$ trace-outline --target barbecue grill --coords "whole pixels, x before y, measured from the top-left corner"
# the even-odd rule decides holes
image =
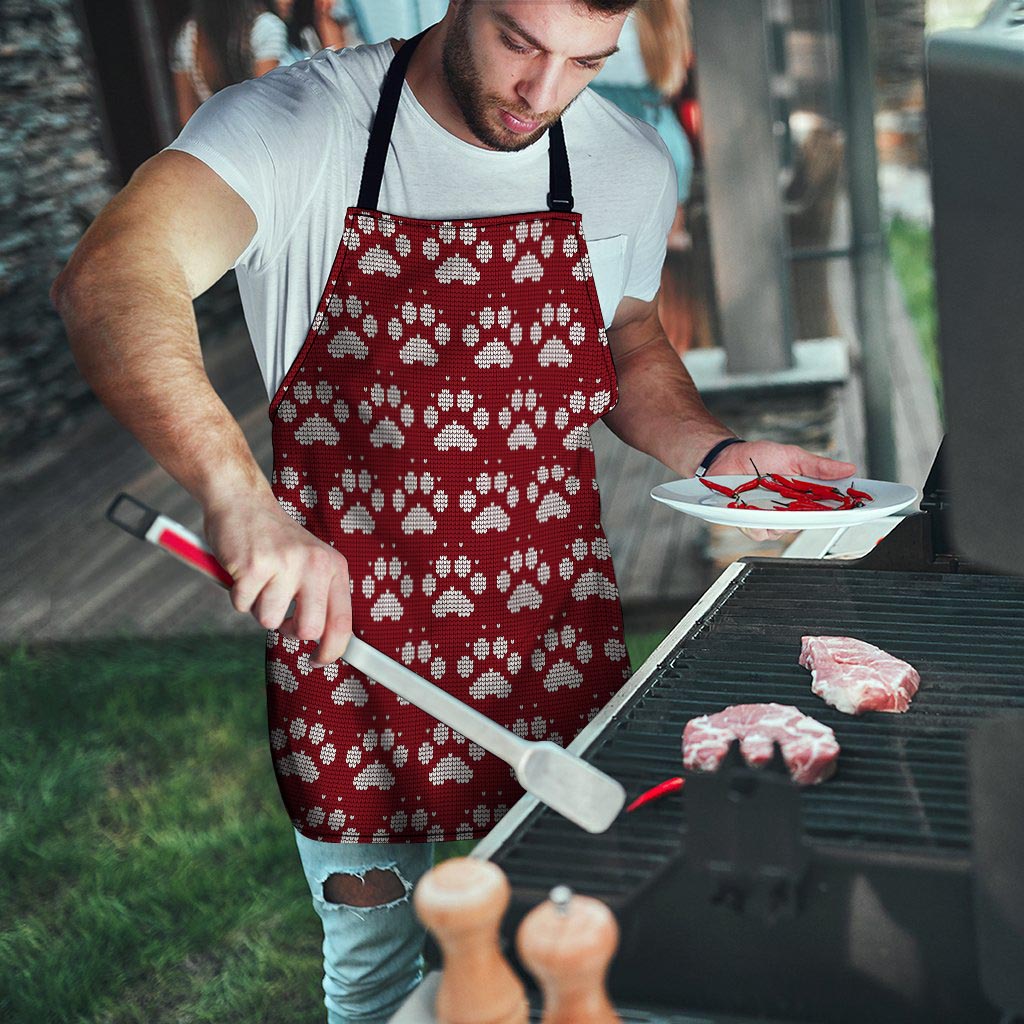
[[[1024,579],[972,571],[947,550],[931,551],[932,538],[944,535],[941,489],[934,470],[925,493],[930,510],[908,518],[868,557],[854,563],[751,559],[732,565],[617,697],[577,740],[574,749],[636,794],[679,769],[681,732],[686,720],[730,704],[773,701],[794,705],[834,729],[842,747],[838,775],[821,785],[801,790],[790,782],[780,759],[774,770],[752,770],[735,757],[713,776],[691,776],[683,792],[622,816],[605,835],[584,837],[556,815],[523,803],[479,848],[504,869],[513,885],[513,902],[503,927],[510,946],[521,917],[558,883],[606,901],[618,917],[623,934],[608,982],[617,1006],[644,1006],[649,1014],[702,1014],[705,1021],[749,1017],[785,1021],[998,1021],[1003,1017],[984,992],[976,926],[975,875],[995,868],[972,855],[972,818],[1000,766],[973,762],[967,753],[972,727],[998,727],[1006,710],[1024,711]],[[909,713],[850,718],[810,694],[808,673],[797,664],[803,634],[856,636],[916,665],[924,681]],[[990,754],[1000,741],[974,735]]]
[[[870,555],[856,562],[747,559],[730,567],[617,696],[573,743],[572,749],[625,785],[630,798],[681,768],[680,736],[686,720],[731,704],[772,701],[793,705],[834,729],[842,747],[837,776],[801,791],[789,781],[779,756],[768,770],[749,770],[735,752],[715,775],[689,777],[684,790],[622,817],[606,834],[588,837],[531,801],[522,801],[476,850],[506,870],[514,898],[503,928],[509,951],[521,917],[559,883],[604,900],[614,909],[623,932],[608,984],[625,1021],[951,1022],[1008,1022],[1024,1016],[1024,769],[1024,553],[1019,510],[1024,491],[1024,414],[1018,391],[1024,375],[1024,332],[1018,306],[1008,302],[1024,275],[1022,252],[1024,140],[1014,127],[1024,123],[1024,3],[996,4],[979,30],[936,36],[929,49],[929,103],[940,327],[949,433],[924,489],[921,511],[908,516]],[[797,665],[802,634],[855,636],[915,665],[923,681],[909,713],[845,717],[810,694],[808,673]]]
[[[789,703],[834,729],[842,747],[837,775],[822,785],[800,789],[791,783],[778,754],[768,769],[750,770],[734,750],[715,774],[689,777],[683,790],[619,818],[603,835],[586,835],[530,798],[522,799],[474,852],[502,866],[514,891],[502,934],[511,957],[519,921],[558,884],[606,901],[618,917],[622,938],[608,978],[611,995],[626,1024],[713,1024],[825,1022],[1005,1024],[1024,1016],[1024,562],[1019,508],[1024,492],[1024,414],[1018,392],[1024,373],[1024,321],[1008,300],[1024,276],[1021,245],[1024,100],[1024,2],[996,4],[981,29],[936,36],[929,51],[929,101],[940,325],[949,434],[925,484],[920,511],[907,516],[868,556],[855,562],[747,559],[730,566],[606,708],[577,737],[570,749],[625,784],[630,799],[681,768],[681,733],[686,720],[735,703]],[[811,694],[808,673],[798,665],[801,635],[854,635],[916,666],[923,681],[908,714],[844,716]]]

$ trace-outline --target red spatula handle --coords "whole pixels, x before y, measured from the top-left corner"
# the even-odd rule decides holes
[[[233,579],[218,561],[211,550],[202,539],[176,522],[146,505],[130,495],[121,493],[107,510],[107,519],[133,535],[162,548],[182,561],[199,570],[226,588],[233,587]]]

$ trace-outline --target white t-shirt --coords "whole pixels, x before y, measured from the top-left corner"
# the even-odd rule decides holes
[[[369,131],[393,49],[388,42],[339,51],[324,50],[315,57],[221,91],[201,106],[169,148],[191,153],[215,171],[251,208],[259,226],[235,265],[243,310],[269,396],[273,396],[303,344],[343,234],[346,209],[356,204]],[[668,152],[653,127],[630,117],[588,89],[562,115],[576,209],[580,211],[604,321],[609,325],[623,294],[650,301],[658,291],[667,235],[676,211],[676,175]],[[428,115],[406,82],[397,115],[378,208],[402,216],[454,220],[546,210],[549,176],[547,135],[519,153],[487,150],[455,138]]]

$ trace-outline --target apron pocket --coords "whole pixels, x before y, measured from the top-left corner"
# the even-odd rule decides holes
[[[586,242],[604,327],[610,325],[614,317],[617,307],[623,296],[625,285],[625,260],[627,240],[627,235],[617,235]]]

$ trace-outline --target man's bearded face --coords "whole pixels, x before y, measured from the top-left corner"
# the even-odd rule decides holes
[[[513,151],[524,149],[537,140],[563,113],[596,72],[580,74],[570,87],[574,89],[569,99],[561,109],[534,111],[518,97],[502,95],[487,86],[477,55],[483,48],[474,41],[482,35],[480,26],[471,26],[472,2],[465,0],[458,8],[444,44],[442,56],[442,66],[448,86],[470,130],[483,143],[494,150]],[[502,115],[502,110],[535,128],[525,131],[512,130]],[[498,50],[496,65],[499,70],[514,64],[515,55],[505,50]],[[494,30],[485,24],[483,31]],[[480,21],[487,15],[481,12]]]

